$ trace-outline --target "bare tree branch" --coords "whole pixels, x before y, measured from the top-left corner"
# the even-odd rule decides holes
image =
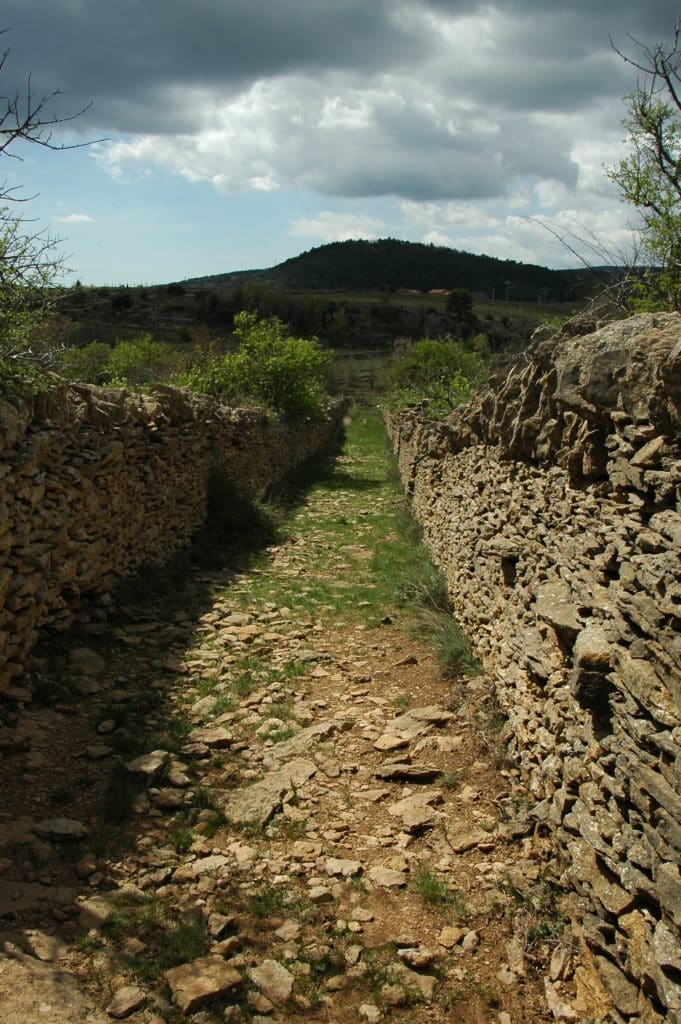
[[[34,197],[21,194],[20,188],[5,181],[0,182],[0,389],[6,386],[12,387],[19,381],[35,380],[42,370],[51,365],[57,346],[49,318],[58,292],[55,282],[64,269],[65,258],[59,248],[61,240],[36,227],[34,221],[13,212],[13,204],[27,202]],[[62,94],[59,89],[42,96],[35,95],[30,74],[25,89],[0,97],[0,155],[21,160],[21,155],[9,151],[14,144],[22,142],[57,151],[83,148],[92,142],[74,143],[59,142],[55,135],[56,128],[79,119],[89,108],[89,104],[71,115],[54,112],[53,104]],[[0,74],[5,70],[9,52],[6,48],[0,56]]]

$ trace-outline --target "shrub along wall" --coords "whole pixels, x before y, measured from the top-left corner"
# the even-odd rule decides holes
[[[339,428],[345,407],[338,402],[321,422],[280,423],[258,410],[230,409],[211,398],[172,388],[156,388],[150,396],[86,386],[54,387],[26,401],[0,399],[0,691],[5,691],[23,670],[41,629],[66,629],[84,604],[104,600],[120,579],[134,575],[142,566],[161,564],[189,540],[205,518],[208,480],[214,470],[227,475],[244,497],[257,497],[294,465],[328,444]]]
[[[612,1020],[681,1021],[681,509],[681,316],[643,314],[576,338],[566,332],[537,343],[483,394],[446,424],[425,421],[416,409],[388,418],[402,476],[431,550],[447,576],[457,616],[469,632],[494,679],[499,700],[509,722],[517,765],[536,802],[532,815],[555,839],[558,875],[568,891],[577,938],[589,946],[610,999]]]

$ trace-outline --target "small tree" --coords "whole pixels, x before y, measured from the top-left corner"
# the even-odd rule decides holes
[[[648,303],[659,301],[681,309],[681,20],[677,19],[671,44],[659,43],[650,47],[632,38],[638,50],[638,60],[626,55],[612,43],[616,53],[640,73],[635,90],[628,96],[628,114],[623,123],[628,132],[631,151],[617,166],[609,170],[609,176],[620,188],[623,198],[638,210],[643,220],[642,240],[643,248],[654,269],[634,283],[634,287]]]
[[[462,289],[454,289],[449,294],[446,305],[447,311],[450,315],[459,320],[467,321],[473,318],[473,297],[470,292]]]
[[[294,418],[321,416],[328,398],[325,376],[327,358],[316,340],[292,336],[287,325],[276,316],[260,318],[256,313],[243,311],[234,317],[234,335],[239,344],[238,351],[223,356],[211,355],[179,380],[195,390],[219,395],[226,403],[255,402]]]
[[[430,416],[437,419],[444,419],[459,405],[468,401],[485,379],[487,368],[484,356],[479,352],[466,349],[458,342],[450,338],[436,339],[425,338],[416,342],[408,353],[392,367],[388,381],[387,408],[398,409],[411,405],[425,403]]]

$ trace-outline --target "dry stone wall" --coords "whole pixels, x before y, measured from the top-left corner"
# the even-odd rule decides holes
[[[7,691],[26,666],[26,660],[41,631],[66,629],[84,605],[106,600],[115,584],[147,565],[161,564],[188,541],[205,519],[208,482],[213,470],[225,474],[244,497],[257,497],[294,465],[327,445],[340,426],[345,407],[339,402],[323,421],[291,425],[271,419],[263,411],[226,408],[213,399],[177,389],[157,388],[149,396],[87,386],[56,386],[25,401],[0,399],[0,691]]]
[[[568,893],[577,937],[593,955],[612,1005],[612,1021],[681,1021],[681,378],[681,316],[643,314],[576,337],[565,331],[537,342],[466,409],[444,424],[428,421],[418,409],[388,419],[403,478],[431,550],[447,576],[457,616],[476,643],[508,719],[516,763],[535,801],[533,816],[555,838],[556,870]]]

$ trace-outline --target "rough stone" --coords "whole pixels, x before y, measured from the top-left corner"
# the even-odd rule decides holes
[[[168,762],[170,757],[169,752],[162,750],[156,750],[138,757],[127,763],[127,767],[130,772],[134,774],[139,774],[148,780],[152,780]]]
[[[42,838],[57,842],[65,842],[85,838],[89,833],[88,828],[81,822],[72,819],[62,818],[45,819],[33,825],[33,831]]]
[[[294,981],[293,975],[277,961],[266,959],[260,965],[249,972],[250,979],[273,1005],[280,1006],[284,1004],[291,994]]]
[[[142,1006],[146,999],[144,992],[136,986],[128,985],[121,988],[115,992],[112,1000],[106,1008],[106,1013],[111,1017],[117,1019],[123,1019],[129,1016]]]
[[[135,575],[143,565],[162,565],[172,553],[186,545],[205,518],[208,482],[215,465],[248,497],[257,497],[301,460],[329,445],[344,415],[346,402],[335,402],[321,419],[294,424],[269,418],[257,409],[229,409],[213,398],[159,385],[151,396],[78,384],[68,385],[50,381],[49,390],[34,394],[21,415],[6,413],[11,403],[0,403],[4,541],[0,553],[0,692],[11,688],[26,666],[32,648],[45,628],[64,630],[82,613],[82,595],[86,592],[89,605],[106,604],[119,580]],[[94,649],[80,645],[70,652],[67,666],[78,692],[87,695],[98,692],[107,670],[105,659]],[[140,643],[139,636],[129,633],[125,642]]]
[[[230,794],[218,794],[218,799],[228,819],[236,824],[266,824],[276,811],[280,809],[283,800],[288,792],[292,794],[317,773],[317,766],[311,761],[304,759],[296,759],[279,769],[268,773],[262,780],[243,790]]]
[[[229,747],[233,741],[233,736],[231,732],[223,727],[219,727],[195,728],[189,733],[188,742],[194,744],[201,744],[211,749],[221,749]]]
[[[372,883],[383,888],[398,888],[406,886],[407,880],[403,873],[392,869],[381,866],[374,866],[368,870],[367,874]]]
[[[326,873],[332,877],[337,876],[348,878],[358,875],[363,870],[361,861],[338,858],[329,858],[326,863],[325,868]]]
[[[221,956],[209,955],[167,970],[164,976],[170,988],[174,1001],[184,1013],[192,1012],[208,999],[229,995],[242,985],[241,975],[232,967],[227,964]]]
[[[102,897],[95,896],[88,899],[82,904],[79,919],[79,924],[81,928],[87,931],[91,929],[99,929],[107,922],[114,910],[113,904]]]
[[[431,804],[442,802],[442,794],[438,791],[424,791],[405,798],[388,808],[388,813],[392,816],[401,818],[405,830],[415,832],[433,826],[440,818],[440,813],[433,808]]]

